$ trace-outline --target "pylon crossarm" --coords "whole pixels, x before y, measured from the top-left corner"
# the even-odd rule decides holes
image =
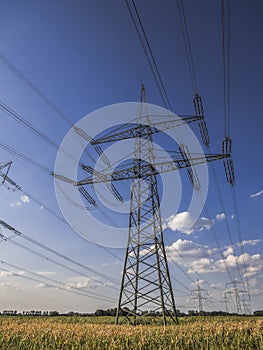
[[[155,168],[148,164],[141,164],[140,166],[143,171],[143,180],[150,176],[154,173],[156,176],[158,168],[158,173],[164,173],[185,168],[191,167],[202,164],[222,159],[230,158],[230,154],[205,154],[207,155],[197,157],[193,157],[186,162],[185,159],[175,159],[171,161],[160,162],[156,161],[155,164]],[[138,174],[137,169],[132,161],[132,165],[128,165],[127,167],[120,170],[110,171],[107,169],[101,172],[99,176],[94,173],[93,175],[83,180],[74,183],[75,186],[80,186],[88,184],[101,183],[124,180],[138,179]]]
[[[144,124],[127,123],[116,129],[99,138],[90,140],[92,145],[98,145],[103,143],[114,142],[121,140],[129,139],[133,139],[137,137],[148,138],[149,134],[153,134],[167,130],[187,124],[192,122],[197,121],[204,119],[204,116],[185,116],[179,117],[175,115],[171,115],[168,119],[157,122],[151,122],[150,125]]]
[[[0,170],[4,169],[4,168],[8,167],[8,171],[12,163],[11,161],[8,162],[0,163]]]

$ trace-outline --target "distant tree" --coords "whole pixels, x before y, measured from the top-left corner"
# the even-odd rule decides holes
[[[254,311],[253,315],[256,316],[263,316],[263,310],[256,310],[258,311]]]
[[[49,314],[51,316],[59,316],[59,312],[57,311],[50,311]]]

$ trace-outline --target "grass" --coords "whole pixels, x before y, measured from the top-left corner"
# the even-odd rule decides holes
[[[114,317],[19,317],[1,316],[0,321],[0,350],[29,350],[50,349],[92,350],[113,350],[118,349],[139,350],[200,349],[218,350],[222,349],[229,350],[233,349],[256,350],[263,349],[263,318],[257,317],[189,317],[180,319],[180,325],[174,326],[138,325],[140,326],[114,325]]]

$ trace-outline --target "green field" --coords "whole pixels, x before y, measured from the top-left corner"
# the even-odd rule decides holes
[[[258,350],[263,349],[263,318],[257,317],[192,317],[180,318],[178,326],[138,325],[140,326],[114,325],[114,318],[110,317],[24,317],[0,316],[0,350],[6,350],[11,349],[15,350],[60,349],[121,349],[134,350],[141,349],[148,350],[160,349],[164,350],[173,349],[226,349],[237,349]]]

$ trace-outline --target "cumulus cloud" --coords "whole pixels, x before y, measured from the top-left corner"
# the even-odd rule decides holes
[[[257,245],[260,241],[260,239],[254,239],[252,240],[243,240],[242,243],[244,245],[249,245],[253,246]],[[239,246],[242,244],[238,243]]]
[[[226,259],[220,259],[215,262],[215,266],[217,271],[222,273],[225,269],[226,264],[229,268],[235,268],[237,263],[241,266],[245,265],[246,273],[247,276],[251,276],[256,274],[258,272],[263,268],[263,261],[260,255],[261,254],[248,255],[250,254],[245,253],[238,256],[230,255],[227,256]]]
[[[220,213],[216,215],[216,220],[221,221],[224,219],[226,219],[226,217],[225,213]]]
[[[76,288],[81,289],[86,289],[86,288],[90,289],[94,289],[98,288],[102,286],[107,286],[111,284],[107,283],[103,283],[94,278],[90,277],[78,276],[77,277],[73,277],[69,278],[71,282],[68,283],[67,286],[68,289]]]
[[[192,281],[191,285],[196,286],[200,285],[198,286],[200,286],[206,283],[205,282],[205,281],[201,279],[198,280],[193,282]]]
[[[52,286],[45,283],[40,283],[35,286],[37,288],[54,288]]]
[[[45,276],[53,275],[57,274],[55,272],[51,271],[38,271],[37,274]]]
[[[191,266],[193,268],[188,270],[189,273],[196,273],[194,272],[202,273],[206,273],[215,272],[216,269],[215,266],[213,259],[209,258],[200,258],[202,259],[195,260],[191,262]]]
[[[209,247],[195,243],[191,241],[182,240],[180,239],[167,248],[166,246],[167,255],[167,259],[176,261],[188,269],[188,273],[195,273],[197,272],[202,274],[209,273],[226,273],[226,265],[231,270],[235,271],[238,262],[245,277],[249,277],[257,275],[259,279],[260,274],[263,269],[263,260],[261,254],[251,254],[246,253],[236,256],[233,253],[233,248],[228,246],[223,253],[224,257],[217,258],[218,250],[209,248]],[[181,259],[183,255],[185,259]]]
[[[29,197],[26,195],[22,195],[20,198],[23,203],[29,203],[30,201]]]
[[[30,200],[28,196],[26,195],[21,195],[19,200],[17,201],[15,201],[11,203],[10,204],[11,207],[19,207],[30,202]]]
[[[258,192],[250,195],[250,198],[254,198],[262,195],[263,194],[263,190],[262,190]]]
[[[201,245],[190,240],[185,240],[179,239],[171,245],[166,247],[167,257],[168,255],[168,260],[177,260],[182,261],[182,256],[186,259],[208,258],[211,255],[212,251],[209,247],[205,245]]]
[[[22,271],[15,272],[13,271],[8,271],[2,270],[4,271],[0,271],[0,277],[5,277],[14,276],[23,275],[26,274]]]
[[[234,251],[233,247],[231,246],[227,247],[227,248],[223,253],[224,256],[226,257],[230,255],[233,255]]]
[[[0,289],[15,289],[19,288],[18,284],[14,284],[2,282],[0,284]]]
[[[169,228],[173,231],[179,231],[186,234],[191,234],[195,232],[199,232],[204,230],[208,230],[212,227],[213,223],[212,221],[207,218],[203,217],[199,217],[196,221],[194,219],[190,214],[189,212],[182,212],[177,214],[173,215],[166,219],[164,219],[163,226],[164,229]]]
[[[11,271],[0,271],[0,277],[4,277],[13,276],[15,275],[15,273]]]

